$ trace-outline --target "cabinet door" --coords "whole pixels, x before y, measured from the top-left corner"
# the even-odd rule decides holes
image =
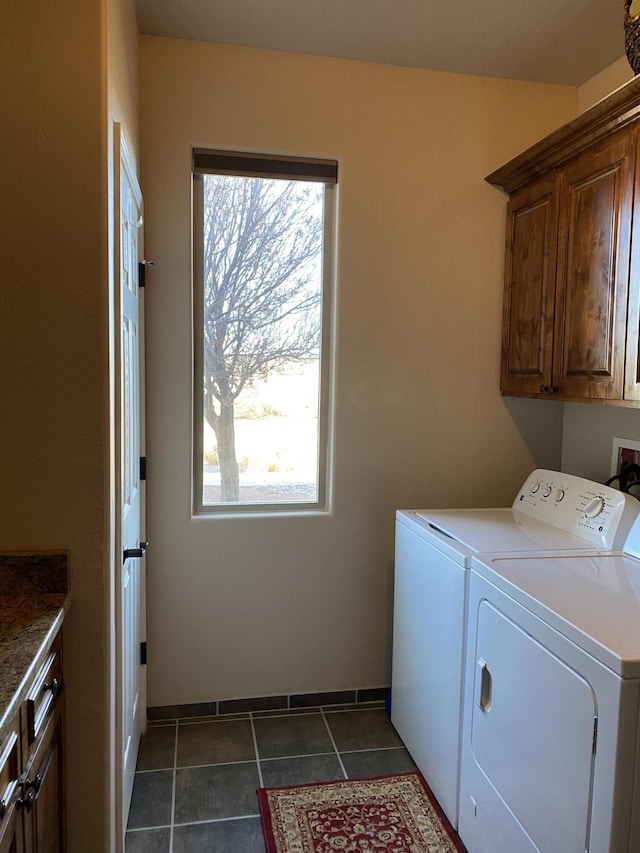
[[[20,811],[14,807],[7,812],[0,824],[0,853],[24,853],[22,834],[22,816]]]
[[[4,738],[0,739],[0,853],[21,853],[22,849],[21,837],[22,819],[17,807],[19,791],[20,763],[19,737],[20,733],[18,717],[16,716],[9,726],[8,730]]]
[[[562,171],[560,183],[558,258],[553,384],[561,396],[608,399],[623,399],[627,302],[629,281],[630,233],[633,198],[633,174],[635,155],[631,134],[623,132],[606,143],[581,155]]]
[[[22,817],[20,812],[14,808],[11,813],[6,816],[6,824],[0,832],[0,853],[24,853],[22,834]]]
[[[27,779],[23,786],[23,800],[28,804],[23,808],[24,822],[25,853],[63,853],[62,762],[62,718],[57,712],[48,726],[34,762],[27,775]]]
[[[627,332],[625,378],[624,399],[632,401],[640,400],[640,170],[639,166],[640,162],[640,133],[636,133],[636,166],[635,187],[633,209],[633,227],[631,243],[632,249],[627,316]]]
[[[62,727],[59,721],[52,736],[51,742],[41,762],[39,773],[42,781],[35,803],[35,823],[37,839],[37,853],[62,853],[63,848],[62,839],[62,815],[61,811],[62,773],[62,754],[61,743]]]
[[[553,320],[556,269],[557,211],[556,179],[554,175],[546,175],[525,188],[513,194],[508,205],[506,243],[505,286],[503,313],[503,329],[501,389],[504,394],[537,394],[551,383]]]

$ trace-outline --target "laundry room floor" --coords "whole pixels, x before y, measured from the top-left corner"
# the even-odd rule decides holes
[[[351,778],[361,778],[415,770],[415,765],[391,724],[382,703],[349,706],[323,706],[292,711],[261,712],[205,718],[181,719],[150,723],[141,742],[126,837],[126,853],[265,853],[256,793],[258,787],[273,787]]]

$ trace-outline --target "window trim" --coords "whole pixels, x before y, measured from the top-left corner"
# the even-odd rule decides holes
[[[192,517],[238,517],[274,515],[326,514],[332,511],[332,451],[330,438],[333,415],[334,312],[335,270],[335,238],[337,162],[333,161],[193,149],[192,189],[192,400]],[[203,267],[204,237],[203,228],[196,225],[204,221],[204,174],[225,174],[246,177],[262,177],[304,181],[315,180],[324,183],[321,334],[320,341],[318,434],[317,501],[230,503],[204,504],[203,499],[204,473],[203,468],[204,408],[203,389],[204,341],[203,329],[204,307]],[[277,168],[284,164],[284,169],[279,172],[266,170],[263,166],[272,165]],[[244,168],[230,168],[230,163]]]

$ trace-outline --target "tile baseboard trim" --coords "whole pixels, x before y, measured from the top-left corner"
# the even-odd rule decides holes
[[[386,702],[390,687],[385,686],[370,688],[357,688],[350,690],[292,694],[263,697],[254,697],[241,699],[218,700],[210,702],[147,707],[147,719],[151,722],[189,718],[221,716],[231,714],[270,711],[288,711],[321,706],[342,705],[354,705],[375,702]]]

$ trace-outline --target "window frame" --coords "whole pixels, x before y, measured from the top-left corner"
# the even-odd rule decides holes
[[[192,172],[192,379],[192,470],[191,485],[193,517],[207,517],[260,515],[324,514],[332,512],[332,457],[331,426],[333,415],[333,394],[335,271],[335,233],[337,182],[337,161],[199,149],[194,149]],[[204,477],[204,260],[204,178],[205,174],[219,174],[243,177],[258,177],[306,181],[315,180],[324,184],[323,209],[322,287],[317,448],[317,499],[313,501],[220,503],[205,504],[203,499]]]

